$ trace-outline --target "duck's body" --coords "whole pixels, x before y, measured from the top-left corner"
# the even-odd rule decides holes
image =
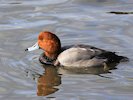
[[[126,57],[120,56],[117,55],[113,52],[108,51],[94,47],[93,46],[80,44],[81,45],[76,45],[66,46],[62,47],[61,53],[59,54],[57,58],[52,60],[47,57],[46,57],[44,53],[39,57],[39,61],[44,64],[51,65],[59,66],[70,67],[79,67],[77,68],[84,67],[91,67],[100,66],[104,64],[104,63],[108,64],[106,63],[113,63],[113,62],[117,63],[121,61],[123,59],[127,59]]]
[[[123,59],[127,60],[129,58],[125,57],[116,55],[114,52],[112,52],[97,48],[92,46],[86,45],[73,45],[69,46],[61,47],[61,44],[59,38],[54,34],[50,32],[43,32],[42,34],[41,32],[38,39],[42,38],[40,39],[42,40],[38,40],[39,42],[37,43],[41,45],[38,46],[44,50],[44,52],[40,57],[39,59],[41,63],[46,64],[48,64],[56,66],[76,67],[80,68],[81,67],[93,67],[115,62],[117,63],[121,61]],[[33,47],[26,49],[30,51],[32,50],[29,50]],[[46,41],[48,42],[45,42]],[[43,43],[44,42],[46,43]]]

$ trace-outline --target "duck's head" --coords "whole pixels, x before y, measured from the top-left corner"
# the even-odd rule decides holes
[[[41,34],[39,34],[37,43],[31,47],[27,48],[26,51],[32,51],[40,48],[40,49],[44,50],[45,55],[49,58],[54,59],[57,57],[60,52],[61,48],[61,44],[59,38],[54,34],[50,32],[46,31],[42,32],[39,33]]]

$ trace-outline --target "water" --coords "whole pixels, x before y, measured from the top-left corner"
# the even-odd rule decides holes
[[[44,99],[49,100],[110,100],[132,100],[133,96],[133,67],[132,69],[133,63],[133,43],[132,45],[133,39],[132,27],[133,23],[133,14],[125,15],[118,15],[106,13],[112,11],[132,11],[133,4],[133,0],[29,0],[1,0],[0,3],[0,66],[0,99],[3,100],[40,100]],[[38,61],[38,57],[42,51],[40,50],[28,53],[23,50],[28,47],[35,43],[39,32],[43,30],[48,30],[53,32],[57,34],[60,38],[63,45],[76,44],[81,43],[93,45],[107,50],[116,51],[120,55],[126,56],[130,58],[130,62],[118,64],[116,70],[112,70],[108,73],[102,74],[102,77],[97,75],[89,74],[74,74],[62,72],[62,75],[58,75],[57,71],[58,70],[52,67],[44,68]],[[103,72],[99,69],[94,71],[94,74]],[[38,96],[36,95],[46,95],[44,96]]]

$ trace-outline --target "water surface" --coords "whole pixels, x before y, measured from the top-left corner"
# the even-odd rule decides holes
[[[28,99],[36,100],[40,100],[44,99],[49,100],[100,100],[132,100],[133,96],[133,67],[132,69],[133,63],[133,43],[133,14],[125,15],[119,15],[106,13],[112,11],[133,11],[133,0],[29,0],[1,0],[0,3],[0,56],[0,100],[30,100]],[[64,74],[58,76],[57,69],[53,68],[43,68],[41,64],[39,63],[38,58],[42,51],[40,50],[28,53],[23,50],[28,47],[35,43],[39,32],[43,30],[48,30],[53,32],[59,36],[63,45],[76,44],[80,43],[88,44],[102,48],[107,50],[116,51],[120,55],[126,56],[130,58],[130,62],[120,64],[116,66],[117,68],[116,70],[112,70],[108,73],[102,74],[103,77],[96,75],[90,74],[72,74],[63,72]],[[36,96],[44,94],[45,96],[42,97]],[[98,73],[95,70],[95,74]],[[99,72],[101,72],[100,68]]]

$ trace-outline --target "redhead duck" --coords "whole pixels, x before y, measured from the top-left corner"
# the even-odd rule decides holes
[[[78,67],[76,68],[85,67],[92,67],[104,65],[106,66],[106,64],[111,63],[115,63],[113,62],[119,63],[121,61],[127,61],[128,59],[127,57],[121,56],[116,55],[115,52],[112,52],[101,49],[88,45],[82,45],[84,44],[77,45],[73,45],[61,47],[61,43],[59,38],[54,34],[53,33],[48,31],[43,31],[45,32],[40,32],[37,43],[31,47],[27,48],[26,51],[32,51],[40,48],[41,49],[44,51],[39,58],[39,61],[44,64],[57,66],[72,67]]]

